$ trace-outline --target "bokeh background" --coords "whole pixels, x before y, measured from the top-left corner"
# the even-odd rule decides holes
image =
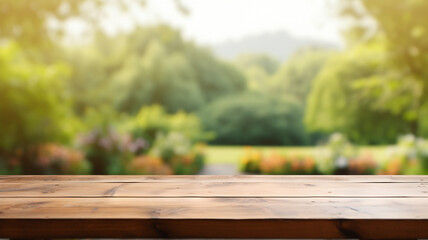
[[[0,174],[235,174],[242,173],[265,174],[428,174],[428,69],[428,1],[424,0],[190,0],[124,0],[112,1],[90,0],[2,0],[0,6]]]

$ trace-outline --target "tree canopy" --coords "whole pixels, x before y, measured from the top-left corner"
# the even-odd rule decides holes
[[[337,54],[323,69],[320,75],[316,79],[310,97],[305,119],[307,126],[311,129],[338,130],[348,134],[350,138],[365,143],[392,143],[397,135],[410,132],[417,135],[423,133],[424,119],[423,115],[427,106],[427,87],[428,71],[423,66],[427,65],[427,44],[423,37],[428,29],[428,21],[425,21],[423,12],[428,10],[428,2],[415,0],[405,1],[389,1],[385,0],[373,1],[362,0],[358,2],[352,1],[347,2],[343,12],[344,16],[353,19],[355,24],[349,31],[357,34],[350,34],[354,39],[343,53]],[[356,8],[355,3],[360,3],[363,8]],[[371,19],[375,24],[367,24],[367,19]]]
[[[144,105],[158,104],[163,105],[168,112],[175,112],[179,110],[195,111],[205,104],[222,96],[239,92],[245,89],[245,79],[239,71],[229,64],[217,59],[207,50],[182,39],[180,33],[167,26],[160,26],[137,29],[134,33],[113,37],[99,36],[98,45],[92,45],[70,52],[69,58],[75,71],[69,82],[69,86],[75,96],[77,110],[81,111],[88,106],[95,106],[105,104],[113,104],[120,112],[135,113]]]
[[[283,97],[277,97],[266,95],[259,93],[248,93],[244,94],[226,97],[216,101],[204,108],[199,114],[207,130],[213,131],[216,135],[213,143],[237,145],[305,145],[307,141],[302,121],[303,113],[301,106],[294,100]]]
[[[271,92],[278,94],[296,98],[300,102],[304,105],[311,89],[313,81],[324,65],[328,58],[333,52],[324,49],[304,48],[294,54],[291,57],[276,73],[273,77],[271,87]]]

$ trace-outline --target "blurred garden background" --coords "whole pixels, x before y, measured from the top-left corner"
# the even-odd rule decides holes
[[[428,174],[428,55],[428,1],[424,0],[189,0],[121,0],[113,1],[91,0],[2,0],[0,6],[0,174],[282,174]],[[206,170],[210,166],[227,166],[227,169],[211,172]]]

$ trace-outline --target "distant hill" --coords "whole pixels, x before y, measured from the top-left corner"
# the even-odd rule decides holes
[[[281,61],[285,60],[298,49],[305,47],[315,47],[336,49],[340,47],[330,43],[308,39],[297,38],[284,31],[280,31],[278,32],[268,33],[248,36],[236,41],[228,41],[212,46],[213,51],[218,57],[230,60],[235,58],[239,55],[245,53],[264,53],[276,58]]]

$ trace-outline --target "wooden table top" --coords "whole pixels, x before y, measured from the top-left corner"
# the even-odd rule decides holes
[[[228,238],[243,237],[285,238],[294,237],[387,239],[428,237],[428,176],[259,176],[244,175],[240,176],[0,176],[0,237],[10,237],[19,238],[32,236],[45,237],[222,237]]]

